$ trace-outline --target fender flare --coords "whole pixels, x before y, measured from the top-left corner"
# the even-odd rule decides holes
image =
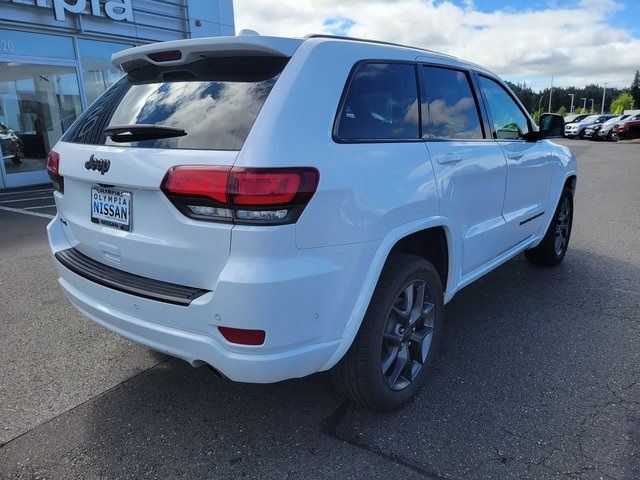
[[[546,219],[545,227],[540,236],[541,237],[528,248],[533,248],[540,244],[544,238],[545,235],[554,217],[555,211],[560,200],[564,186],[569,178],[575,177],[577,182],[577,170],[572,170],[565,173],[564,177],[562,177],[562,181],[560,185],[557,189],[557,194],[551,194],[553,201],[549,206],[553,206],[553,210],[549,209],[549,214]],[[575,194],[575,188],[574,191]]]
[[[371,261],[371,266],[362,283],[362,287],[358,295],[341,337],[342,341],[331,357],[320,370],[327,370],[334,366],[344,355],[353,343],[362,322],[385,263],[392,249],[398,241],[407,236],[422,230],[437,227],[443,228],[446,236],[449,259],[447,283],[445,287],[445,300],[453,295],[450,290],[456,283],[455,268],[458,260],[452,239],[451,225],[448,219],[442,216],[434,216],[411,221],[396,227],[386,234],[380,242],[378,248]]]

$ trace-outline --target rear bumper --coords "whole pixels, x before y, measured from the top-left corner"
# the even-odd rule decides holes
[[[347,322],[356,302],[359,289],[350,295],[354,285],[361,285],[377,245],[362,244],[288,253],[289,260],[280,259],[269,245],[279,245],[275,249],[282,248],[282,238],[273,244],[268,237],[261,238],[264,257],[244,257],[232,254],[214,290],[195,299],[187,306],[171,304],[112,289],[78,275],[55,259],[55,253],[72,247],[67,239],[60,219],[57,215],[48,227],[49,240],[59,274],[59,282],[67,298],[82,313],[92,320],[115,333],[151,348],[185,360],[195,366],[205,363],[215,368],[231,380],[254,383],[268,383],[305,376],[331,367],[352,342],[352,338],[343,338]],[[241,328],[260,328],[267,332],[266,344],[259,346],[242,346],[227,342],[217,330],[219,325]],[[242,245],[243,241],[240,237],[237,244]]]
[[[204,335],[165,326],[138,318],[110,307],[83,293],[66,278],[64,272],[58,280],[67,298],[81,313],[110,331],[153,349],[182,359],[197,367],[201,362],[213,366],[231,380],[252,383],[271,383],[290,378],[302,377],[319,371],[326,362],[339,347],[340,341],[329,342],[271,354],[245,354],[228,351],[213,338]],[[81,282],[89,282],[81,278],[80,288],[87,288]]]

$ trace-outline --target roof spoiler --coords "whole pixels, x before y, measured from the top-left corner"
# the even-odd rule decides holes
[[[291,57],[295,51],[302,43],[303,39],[297,39],[251,35],[229,37],[213,37],[171,41],[146,45],[129,49],[113,54],[111,60],[114,65],[127,73],[142,66],[149,65],[173,66],[191,63],[204,58],[226,56],[266,56]]]

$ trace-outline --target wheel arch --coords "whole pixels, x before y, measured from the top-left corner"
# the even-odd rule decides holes
[[[436,269],[442,278],[446,278],[446,283],[442,283],[445,291],[445,302],[450,298],[455,282],[456,249],[453,243],[452,227],[447,218],[439,216],[415,220],[396,227],[392,230],[381,240],[377,250],[371,262],[371,267],[362,283],[362,287],[344,329],[341,344],[321,370],[331,369],[345,354],[353,342],[362,322],[378,281],[389,256],[393,252],[403,251],[409,253],[415,253],[404,248],[415,248],[416,239],[437,239],[440,256],[446,254],[446,271],[441,272],[435,264]],[[426,254],[423,249],[423,254],[433,257],[434,253],[427,249]]]
[[[399,239],[390,250],[388,257],[395,253],[406,253],[418,256],[423,258],[430,262],[437,270],[443,286],[443,290],[448,290],[447,286],[450,275],[449,268],[450,264],[449,259],[449,243],[445,227],[440,226],[419,230]]]
[[[575,196],[575,194],[577,183],[577,176],[575,172],[573,172],[565,179],[564,183],[563,188],[569,188],[573,196]]]
[[[543,240],[544,234],[547,230],[553,219],[554,213],[558,205],[563,192],[565,188],[569,188],[574,197],[577,185],[577,174],[576,170],[571,170],[565,173],[562,178],[559,176],[554,182],[554,186],[550,195],[549,201],[548,212],[545,216],[545,221],[540,231],[541,234],[537,241],[527,248],[535,248]]]

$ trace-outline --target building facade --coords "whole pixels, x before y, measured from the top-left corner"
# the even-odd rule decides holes
[[[235,34],[232,0],[0,0],[0,189],[48,182],[45,169],[47,153],[83,110],[123,74],[111,65],[110,58],[113,53],[134,46],[160,41]]]

